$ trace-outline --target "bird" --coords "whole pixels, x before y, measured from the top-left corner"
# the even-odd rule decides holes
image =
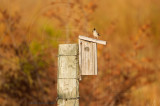
[[[97,38],[97,40],[99,35],[100,37],[100,35],[96,30],[94,27],[93,32],[93,36]]]

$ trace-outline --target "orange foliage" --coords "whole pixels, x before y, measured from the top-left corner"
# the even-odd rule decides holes
[[[108,41],[106,46],[98,45],[98,76],[83,76],[80,82],[80,106],[145,106],[153,103],[152,96],[153,94],[157,98],[159,97],[158,87],[160,82],[159,78],[160,62],[160,40],[159,33],[160,15],[158,15],[159,10],[160,10],[158,1],[145,1],[132,0],[130,1],[126,0],[122,1],[120,0],[116,1],[108,0],[110,1],[103,0],[99,1],[95,0],[72,0],[64,1],[60,0],[52,1],[48,0],[44,1],[21,0],[22,4],[16,0],[15,4],[11,5],[9,0],[0,1],[0,104],[13,106],[30,105],[31,102],[41,102],[46,103],[53,102],[56,106],[57,86],[56,88],[57,78],[57,69],[58,71],[57,60],[58,44],[63,43],[77,43],[79,35],[84,35],[92,38],[92,29],[95,27],[101,35],[100,39]],[[148,93],[152,84],[155,91]]]

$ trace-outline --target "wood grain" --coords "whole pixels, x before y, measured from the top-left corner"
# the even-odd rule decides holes
[[[84,40],[90,42],[92,42],[100,44],[106,45],[107,42],[102,40],[95,39],[84,36],[81,36],[80,34],[79,39]]]
[[[81,40],[82,44],[81,55],[82,60],[81,58],[81,67],[82,75],[95,75],[95,63],[96,59],[94,58],[96,57],[95,54],[96,56],[95,49],[96,43],[84,41],[85,40]]]
[[[57,104],[59,105],[57,106],[79,106],[79,88],[78,71],[78,45],[76,44],[60,44],[59,47],[58,65],[57,85],[58,100]]]

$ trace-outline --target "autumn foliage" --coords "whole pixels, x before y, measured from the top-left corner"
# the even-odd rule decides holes
[[[159,13],[160,9],[160,2],[157,0],[150,1],[140,0],[142,1],[134,0],[119,0],[115,1],[109,0],[108,1],[104,0],[99,1],[97,0],[66,0],[68,1],[56,0],[53,1],[49,0],[42,1],[22,0],[14,0],[12,4],[10,0],[2,0],[0,3],[0,106],[29,106],[35,104],[41,103],[41,105],[56,105],[57,91],[57,72],[58,68],[57,66],[58,44],[66,43],[78,43],[78,35],[84,35],[92,38],[92,29],[95,27],[101,35],[100,39],[107,41],[107,46],[98,45],[98,76],[83,76],[80,82],[80,106],[152,106],[156,106],[160,105],[160,78],[160,31],[160,17]]]

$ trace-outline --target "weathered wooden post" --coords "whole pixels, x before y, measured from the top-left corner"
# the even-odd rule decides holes
[[[78,44],[60,44],[59,47],[58,64],[58,69],[57,84],[58,100],[57,104],[59,105],[57,106],[79,106],[79,81],[78,76],[79,72],[78,63]]]

